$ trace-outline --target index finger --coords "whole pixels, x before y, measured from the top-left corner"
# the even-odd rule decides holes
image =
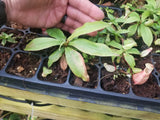
[[[102,20],[104,18],[104,14],[102,10],[101,10],[95,5],[88,0],[69,0],[69,5],[77,9],[87,15],[96,20]]]

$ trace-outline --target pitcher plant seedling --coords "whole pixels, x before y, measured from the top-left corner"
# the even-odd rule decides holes
[[[106,45],[101,43],[96,43],[87,39],[83,38],[79,38],[79,36],[86,34],[103,29],[107,27],[109,25],[105,22],[101,21],[95,21],[97,22],[87,23],[82,26],[83,27],[78,28],[67,38],[61,30],[56,28],[50,29],[47,30],[47,32],[50,37],[41,37],[33,39],[26,47],[25,50],[28,51],[37,51],[49,48],[54,46],[58,46],[60,47],[56,50],[49,56],[48,61],[48,67],[51,67],[53,63],[61,59],[60,62],[61,67],[64,71],[66,69],[66,65],[68,65],[71,70],[76,76],[81,78],[85,81],[88,82],[89,80],[89,75],[88,75],[84,60],[82,56],[79,52],[95,56],[106,56],[104,57],[111,56],[117,56],[117,54],[113,53],[111,49]]]
[[[145,83],[146,81],[147,83],[148,78],[149,80],[150,75],[152,72],[154,68],[153,64],[149,63],[146,63],[145,66],[144,70],[138,73],[134,74],[133,73],[132,79],[134,83],[134,85],[141,85]]]
[[[124,6],[126,13],[123,17],[125,19],[125,23],[124,21],[123,26],[129,26],[128,29],[130,32],[128,34],[129,37],[134,36],[135,38],[135,34],[137,37],[141,37],[145,44],[149,47],[154,41],[154,40],[158,39],[158,36],[160,32],[160,5],[158,3],[159,0],[146,0],[146,4],[142,7],[140,8],[136,8],[134,7],[130,4],[124,5]]]
[[[1,44],[4,46],[5,46],[7,42],[12,43],[17,43],[17,41],[16,41],[14,36],[13,38],[13,34],[8,34],[4,32],[3,31],[0,35]]]

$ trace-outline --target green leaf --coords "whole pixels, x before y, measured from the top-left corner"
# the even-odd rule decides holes
[[[140,54],[139,50],[135,48],[130,48],[132,49],[127,50],[127,53],[132,54],[140,55]]]
[[[128,29],[129,33],[128,32],[128,37],[132,36],[136,33],[138,25],[139,24],[133,24],[135,25],[131,25]]]
[[[124,52],[124,57],[126,61],[131,68],[134,68],[135,64],[135,61],[133,56],[129,54],[125,53]]]
[[[134,12],[133,12],[128,16],[130,17],[126,19],[125,24],[128,23],[139,22],[140,21],[140,17],[138,13]]]
[[[132,68],[133,73],[138,73],[142,71],[142,69],[140,68]]]
[[[117,33],[121,34],[125,34],[129,32],[129,30],[121,29],[117,31],[119,32]]]
[[[47,31],[48,35],[55,38],[63,41],[64,43],[66,39],[66,38],[64,34],[60,29],[56,28],[50,28],[52,29],[47,29]]]
[[[82,26],[76,29],[68,39],[68,41],[70,41],[75,38],[80,36],[81,35],[87,34],[93,32],[103,29],[108,26],[108,23],[101,21],[96,21],[94,22],[86,23]]]
[[[108,31],[112,33],[116,33],[116,30],[110,25],[109,24],[107,28],[106,28]]]
[[[117,18],[116,17],[115,22],[120,23],[124,23],[125,21],[125,20],[122,16],[121,18]]]
[[[139,38],[141,35],[141,27],[139,25],[137,30],[138,34]]]
[[[156,53],[160,53],[160,50],[156,50]]]
[[[155,46],[156,45],[159,45],[160,47],[160,39],[158,39],[154,41]]]
[[[7,41],[6,41],[4,38],[1,42],[1,43],[4,47],[5,45]]]
[[[99,56],[116,56],[116,54],[112,52],[110,48],[104,44],[100,43],[96,43],[85,39],[80,39],[82,38],[78,39],[77,39],[73,41],[69,42],[69,45],[74,47],[81,51],[90,55]]]
[[[150,5],[155,8],[156,8],[156,0],[146,0],[148,4],[149,5]]]
[[[47,68],[47,67],[44,66],[43,68],[42,77],[46,77],[53,72],[52,71],[52,70]]]
[[[156,0],[156,8],[160,8],[160,0]]]
[[[113,40],[112,41],[108,43],[108,45],[114,47],[115,48],[122,49],[122,45],[117,42]]]
[[[48,63],[48,67],[52,67],[51,66],[54,62],[58,61],[61,56],[62,56],[64,52],[64,48],[60,48],[62,49],[58,49],[52,53],[49,57]]]
[[[29,44],[27,44],[25,49],[23,50],[30,51],[37,51],[41,50],[54,46],[61,45],[62,43],[63,42],[54,38],[44,37],[39,37],[41,38],[36,38],[32,40]]]
[[[143,40],[146,45],[151,46],[151,45],[153,41],[153,35],[149,27],[144,26],[146,25],[141,24],[140,26],[140,30],[141,34]]]
[[[123,48],[126,50],[130,49],[135,46],[137,46],[137,43],[131,38],[126,39],[128,40],[124,40],[124,43]]]
[[[76,76],[81,78],[85,81],[88,82],[89,80],[89,75],[88,75],[84,60],[80,53],[79,53],[71,48],[70,47],[66,47],[65,50],[65,54],[67,62],[67,63],[69,66],[71,70]]]
[[[107,14],[109,19],[111,20],[115,20],[115,17],[111,14],[108,12]]]
[[[146,18],[150,16],[150,11],[144,11],[142,14],[141,20],[143,21],[141,22],[144,22]]]

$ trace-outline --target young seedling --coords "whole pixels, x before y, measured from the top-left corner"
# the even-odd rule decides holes
[[[114,48],[115,53],[117,53],[121,56],[115,56],[117,57],[112,56],[112,61],[114,62],[116,59],[116,63],[120,64],[120,62],[125,61],[129,67],[130,70],[131,68],[134,73],[133,69],[134,71],[135,69],[135,65],[136,65],[134,56],[132,55],[140,55],[140,53],[138,49],[137,49],[133,47],[137,46],[136,42],[131,38],[127,38],[129,39],[123,41],[123,45],[122,45],[119,43],[115,41],[114,40],[107,44],[110,46],[113,48]]]
[[[154,68],[153,64],[149,63],[146,63],[145,66],[144,70],[138,73],[134,74],[133,73],[132,79],[134,83],[134,85],[141,85],[145,83],[149,78],[149,77],[152,72]]]
[[[65,36],[61,30],[56,28],[50,29],[47,30],[47,32],[50,37],[42,37],[33,39],[26,47],[25,50],[28,51],[37,51],[55,46],[59,46],[59,48],[52,53],[49,57],[48,63],[48,67],[51,67],[53,63],[57,61],[61,58],[60,65],[61,63],[61,68],[63,65],[63,70],[66,69],[66,63],[70,68],[73,73],[78,77],[82,78],[84,81],[88,82],[89,80],[89,75],[88,75],[84,60],[82,56],[79,52],[80,51],[83,53],[95,56],[115,56],[118,54],[113,53],[111,49],[106,45],[101,43],[96,43],[83,38],[77,38],[81,35],[87,34],[92,32],[106,28],[109,25],[105,22],[101,21],[95,21],[97,22],[87,23],[85,24],[81,27],[75,30],[73,34],[67,38]]]
[[[7,42],[12,43],[17,43],[17,41],[16,41],[14,36],[13,38],[13,34],[9,34],[2,32],[0,35],[1,44],[4,46],[5,46]]]
[[[160,32],[159,25],[160,25],[159,20],[160,22],[160,7],[158,3],[158,0],[146,0],[147,3],[141,8],[134,8],[131,4],[127,4],[125,7],[126,11],[126,15],[122,17],[124,17],[126,19],[123,25],[129,26],[128,29],[130,32],[128,33],[128,37],[134,36],[134,37],[136,36],[137,38],[141,37],[144,42],[147,46],[151,46],[154,40],[155,37],[155,40]]]

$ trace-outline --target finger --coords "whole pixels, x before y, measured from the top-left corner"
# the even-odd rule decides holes
[[[65,20],[65,25],[69,26],[70,27],[75,29],[83,25],[83,24],[75,20],[70,17],[67,17],[66,22]]]
[[[73,33],[76,28],[72,28],[71,26],[68,26],[62,23],[57,24],[55,27],[60,28],[63,30],[70,32],[68,33]],[[93,36],[97,35],[97,32],[93,32],[88,34],[89,36]]]
[[[101,11],[103,10],[101,10],[95,5],[88,0],[69,0],[69,5],[75,8],[76,9],[77,9],[87,15],[96,20],[102,20],[104,17],[104,13]]]
[[[74,8],[70,6],[68,6],[67,12],[67,16],[71,18],[76,21],[78,21],[83,24],[87,22],[91,22],[95,21],[95,20],[82,12],[77,9]]]
[[[65,25],[62,23],[57,23],[59,24],[55,25],[55,27],[60,28],[61,28]]]
[[[74,29],[72,27],[65,25],[60,29],[70,32],[68,33],[73,33],[74,31]]]

